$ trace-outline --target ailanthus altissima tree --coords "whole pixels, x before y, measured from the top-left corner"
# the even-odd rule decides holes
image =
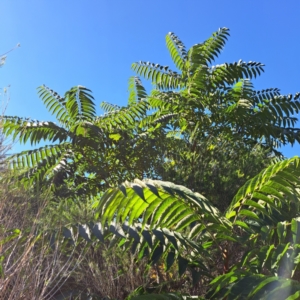
[[[264,64],[257,62],[245,62],[241,60],[237,62],[218,65],[211,65],[221,52],[229,35],[229,29],[221,28],[205,41],[192,47],[187,51],[181,40],[173,33],[169,33],[166,37],[167,47],[175,64],[179,70],[178,73],[158,64],[141,62],[134,63],[132,67],[138,75],[150,80],[156,87],[149,98],[150,106],[158,110],[147,118],[151,120],[164,120],[168,118],[170,124],[183,132],[187,132],[193,137],[212,135],[217,136],[222,132],[233,138],[242,139],[247,143],[259,143],[272,150],[276,150],[277,147],[288,143],[293,144],[300,141],[299,129],[295,127],[297,119],[293,116],[299,112],[300,104],[299,99],[300,93],[293,95],[281,95],[278,88],[270,88],[260,91],[254,89],[251,79],[259,76],[264,70]]]
[[[98,117],[95,113],[95,104],[89,90],[80,86],[72,88],[62,97],[52,90],[44,86],[39,88],[39,95],[50,112],[57,118],[59,125],[49,122],[40,122],[17,117],[4,117],[4,132],[23,142],[29,141],[33,145],[43,141],[49,142],[48,146],[18,154],[10,158],[15,167],[22,169],[21,180],[31,183],[46,179],[58,186],[64,181],[71,179],[70,185],[78,187],[82,192],[93,187],[93,193],[123,181],[147,176],[179,182],[194,190],[199,190],[199,186],[203,186],[204,180],[213,182],[209,189],[200,190],[208,197],[213,189],[224,190],[226,184],[236,191],[237,186],[233,187],[236,182],[244,183],[247,176],[252,176],[263,167],[260,160],[253,164],[246,163],[258,156],[266,158],[270,151],[277,152],[277,147],[283,144],[299,142],[299,129],[295,127],[297,119],[294,115],[298,112],[300,105],[298,93],[294,97],[281,95],[278,89],[273,88],[262,91],[255,91],[250,79],[258,76],[263,70],[263,64],[254,62],[239,62],[214,66],[212,62],[217,57],[224,45],[229,33],[228,28],[221,28],[207,40],[186,50],[184,45],[175,34],[169,33],[166,38],[167,46],[172,58],[180,73],[175,72],[161,65],[141,62],[133,64],[133,69],[140,75],[153,81],[155,88],[148,97],[139,77],[132,77],[129,84],[130,93],[127,107],[122,108],[103,102],[102,107],[107,111],[106,115]],[[220,163],[227,160],[236,166],[236,172]],[[255,145],[256,151],[249,156]]]
[[[172,71],[168,66],[142,61],[134,63],[132,67],[137,74],[153,83],[154,89],[148,98],[152,112],[143,120],[141,124],[159,124],[169,138],[177,141],[177,151],[168,151],[165,162],[160,171],[162,178],[183,184],[195,191],[202,192],[221,208],[228,205],[239,186],[267,165],[273,155],[281,157],[279,147],[283,145],[299,143],[300,139],[300,129],[296,127],[297,117],[300,108],[299,93],[292,95],[282,95],[278,88],[269,88],[259,91],[255,90],[251,80],[261,75],[264,71],[264,64],[257,62],[248,62],[240,61],[215,65],[213,63],[225,45],[230,31],[226,28],[221,28],[205,41],[195,45],[187,50],[183,42],[173,33],[167,34],[166,39],[167,48],[178,71]]]
[[[33,150],[25,151],[9,157],[10,165],[20,171],[19,179],[28,185],[46,182],[55,187],[61,186],[64,182],[68,182],[68,188],[71,188],[81,194],[94,194],[114,184],[118,184],[125,180],[129,180],[138,176],[142,177],[146,170],[151,171],[157,151],[154,146],[154,139],[144,130],[139,128],[137,124],[146,114],[148,104],[145,100],[145,92],[136,78],[131,78],[130,83],[129,107],[120,107],[106,103],[101,103],[102,108],[108,113],[102,116],[96,116],[94,99],[87,88],[80,86],[72,88],[62,97],[52,90],[45,86],[39,87],[38,92],[40,97],[49,111],[56,117],[58,124],[49,121],[44,122],[17,117],[3,117],[3,130],[6,135],[12,135],[14,140],[18,140],[22,143],[29,142],[33,146],[44,140],[49,145]]]
[[[117,243],[128,251],[130,250],[137,254],[139,258],[149,257],[151,263],[164,262],[166,272],[175,264],[181,276],[186,270],[191,273],[195,283],[201,280],[205,287],[210,279],[209,290],[198,299],[295,299],[300,296],[299,270],[300,216],[299,188],[300,164],[299,157],[279,162],[268,167],[240,188],[225,213],[221,213],[207,198],[184,187],[168,182],[150,180],[127,182],[118,187],[107,190],[95,205],[95,216],[92,223],[65,228],[64,239],[74,241],[84,240],[92,245],[109,240],[112,245]],[[175,295],[156,296],[152,295],[153,299],[185,299]],[[147,299],[151,296],[138,296],[134,299]]]
[[[108,114],[96,117],[93,99],[89,90],[80,86],[73,88],[62,97],[44,86],[39,89],[40,96],[48,108],[57,118],[60,125],[49,122],[40,122],[12,117],[4,117],[4,131],[23,142],[29,141],[33,144],[42,140],[49,141],[52,145],[18,154],[10,158],[12,165],[21,170],[20,179],[30,184],[50,182],[57,186],[62,182],[72,188],[68,198],[76,200],[88,195],[94,195],[92,206],[93,215],[86,223],[77,220],[60,230],[43,231],[43,235],[48,237],[53,248],[64,247],[64,251],[79,246],[95,247],[104,242],[121,247],[136,254],[139,259],[148,257],[151,264],[161,263],[167,272],[176,266],[180,275],[189,272],[194,284],[201,282],[203,289],[199,299],[294,299],[300,298],[299,270],[300,218],[299,202],[300,179],[300,162],[298,157],[283,161],[278,151],[279,145],[299,143],[300,139],[295,116],[300,107],[299,94],[283,96],[276,88],[256,92],[250,80],[258,76],[263,70],[263,64],[254,62],[239,62],[215,66],[211,64],[221,50],[229,34],[228,29],[222,28],[206,41],[187,50],[174,33],[167,34],[167,46],[180,73],[170,71],[168,67],[142,62],[133,64],[133,69],[140,75],[153,81],[155,88],[148,96],[139,78],[133,77],[130,81],[131,91],[127,107],[121,108],[107,103],[101,104]],[[134,299],[183,299],[183,296],[174,293],[167,295],[139,295]],[[262,155],[262,160],[246,177],[243,173],[256,154]],[[242,177],[245,184],[225,185],[234,170]],[[223,194],[234,194],[226,208],[218,209],[214,203],[223,200]],[[281,158],[258,172],[270,153]],[[224,181],[216,191],[214,185],[220,179]],[[223,168],[227,171],[218,176],[215,170]],[[249,159],[248,163],[241,168],[240,162]],[[256,176],[245,180],[256,170]],[[204,165],[206,170],[197,173]],[[204,195],[200,193],[203,189],[207,191]]]

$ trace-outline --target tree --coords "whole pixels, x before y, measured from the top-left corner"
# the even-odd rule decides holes
[[[50,142],[50,146],[35,150],[26,151],[10,158],[16,167],[27,170],[21,174],[21,180],[31,183],[47,179],[56,187],[68,180],[68,191],[76,187],[80,193],[96,193],[110,186],[137,177],[141,178],[148,177],[178,182],[195,191],[200,191],[216,203],[224,191],[224,187],[228,186],[225,203],[219,203],[219,207],[225,207],[236,191],[237,187],[265,166],[271,151],[278,153],[275,146],[288,143],[292,144],[299,141],[299,129],[294,128],[297,119],[291,115],[298,112],[300,105],[297,94],[293,96],[281,96],[278,89],[269,89],[265,91],[255,91],[248,78],[257,77],[263,70],[262,63],[244,62],[211,66],[211,63],[221,50],[229,33],[228,29],[222,28],[203,43],[195,45],[188,52],[176,35],[172,33],[167,34],[167,45],[175,64],[182,74],[170,71],[168,67],[142,62],[133,64],[133,69],[140,75],[152,80],[156,88],[148,96],[138,77],[132,77],[129,84],[130,94],[127,107],[121,108],[104,102],[102,106],[108,113],[104,116],[96,117],[94,101],[88,90],[79,86],[68,91],[63,98],[49,88],[39,87],[39,94],[50,112],[58,119],[60,127],[51,122],[41,122],[13,117],[4,117],[4,132],[23,142],[30,141],[32,145],[44,140]],[[250,166],[248,162],[255,157],[255,163]],[[220,163],[230,161],[227,165]]]
[[[184,187],[167,182],[151,180],[128,182],[118,187],[108,189],[95,205],[96,209],[94,222],[89,225],[80,224],[66,229],[64,238],[74,240],[81,238],[95,246],[100,241],[107,239],[137,253],[138,257],[148,256],[153,264],[163,259],[167,271],[176,263],[181,275],[188,269],[193,276],[194,282],[201,280],[204,285],[209,279],[211,288],[203,295],[207,299],[295,299],[300,296],[299,270],[300,241],[299,192],[300,159],[298,157],[276,163],[265,169],[239,189],[226,211],[222,213],[203,196]],[[134,299],[149,299],[146,297],[140,296]],[[174,299],[161,296],[156,299]]]
[[[186,51],[184,44],[174,33],[169,33],[166,38],[167,46],[174,63],[181,73],[174,72],[167,66],[145,62],[134,63],[132,67],[137,73],[147,79],[151,79],[156,88],[149,97],[149,101],[153,108],[158,110],[148,119],[168,118],[171,125],[176,129],[193,137],[195,141],[201,137],[218,136],[221,132],[223,140],[227,134],[228,139],[242,140],[248,144],[261,144],[275,152],[278,146],[292,143],[299,142],[299,129],[294,127],[298,118],[292,116],[298,113],[300,106],[298,98],[300,94],[283,96],[277,87],[256,92],[250,80],[260,75],[264,70],[262,63],[251,61],[247,63],[242,61],[213,66],[212,63],[218,56],[226,42],[229,32],[228,28],[221,28],[203,43],[197,44]]]
[[[241,62],[211,67],[211,62],[221,50],[228,35],[228,29],[222,28],[206,41],[186,51],[181,41],[172,33],[167,36],[167,44],[176,65],[181,70],[181,74],[170,71],[168,67],[142,62],[132,65],[137,73],[151,79],[157,88],[147,95],[138,77],[131,78],[130,85],[131,91],[127,107],[122,108],[106,103],[101,105],[108,113],[101,117],[96,116],[94,102],[89,90],[80,86],[72,88],[62,97],[45,86],[39,88],[39,94],[51,113],[57,117],[60,126],[50,122],[41,122],[14,117],[4,117],[4,132],[23,142],[37,143],[43,140],[49,141],[52,145],[18,154],[10,158],[13,165],[21,170],[20,179],[26,183],[45,186],[49,183],[58,188],[63,182],[67,188],[65,194],[73,199],[80,199],[86,195],[93,196],[94,217],[88,222],[64,228],[64,240],[75,242],[74,236],[79,237],[91,244],[110,239],[110,245],[118,243],[126,249],[130,249],[140,257],[148,256],[153,264],[164,258],[167,271],[177,262],[180,275],[188,269],[196,283],[201,275],[204,283],[211,281],[211,289],[204,294],[212,299],[226,297],[234,299],[265,297],[289,288],[288,295],[296,296],[299,290],[299,284],[291,279],[298,273],[299,158],[280,161],[265,169],[239,189],[228,208],[224,202],[220,210],[211,202],[220,203],[225,193],[227,199],[254,173],[263,166],[270,154],[281,156],[276,147],[283,144],[299,142],[299,129],[295,127],[297,119],[292,115],[298,112],[300,105],[298,93],[294,97],[281,95],[278,89],[255,91],[249,79],[258,76],[263,70],[263,65],[255,62]],[[54,236],[60,242],[59,232],[44,232],[54,244]],[[135,176],[142,179],[130,183]],[[257,156],[254,166],[251,159]],[[146,175],[155,179],[145,180]],[[203,188],[205,196],[199,193]],[[169,182],[171,178],[178,184]],[[242,178],[238,183],[235,177]],[[216,191],[218,181],[220,190]]]
[[[221,208],[226,207],[229,203],[240,185],[266,167],[273,156],[283,157],[277,148],[282,145],[299,143],[300,139],[299,130],[296,126],[297,119],[295,116],[300,110],[299,92],[293,95],[281,95],[278,88],[272,88],[260,91],[255,90],[250,80],[259,76],[264,70],[264,64],[257,62],[245,62],[241,60],[237,62],[218,65],[211,65],[221,52],[229,35],[229,29],[221,28],[208,39],[202,43],[192,46],[188,51],[181,40],[173,33],[169,33],[166,37],[166,43],[172,59],[179,72],[174,72],[167,66],[142,61],[134,63],[131,68],[139,75],[153,82],[154,88],[148,99],[152,113],[143,120],[141,124],[160,124],[159,130],[163,130],[170,139],[176,139],[177,147],[170,147],[166,153],[164,163],[158,172],[164,180],[170,180],[184,185],[194,191],[199,191],[209,198]]]
[[[125,180],[130,180],[137,176],[143,176],[145,171],[151,171],[157,151],[149,134],[136,125],[139,119],[146,116],[148,104],[144,99],[145,91],[138,86],[138,81],[132,78],[130,82],[131,91],[129,101],[129,106],[121,108],[107,103],[102,103],[102,107],[108,112],[102,116],[96,116],[94,100],[89,90],[81,86],[75,87],[66,92],[64,97],[59,96],[56,92],[45,86],[39,87],[38,92],[46,107],[57,118],[59,125],[52,122],[43,122],[22,118],[5,116],[3,120],[3,131],[7,136],[12,134],[14,140],[18,140],[22,143],[30,142],[34,146],[43,140],[51,144],[34,150],[25,151],[9,157],[10,164],[21,171],[19,178],[24,184],[51,185],[57,190],[63,186],[64,192],[60,189],[59,194],[64,195],[67,191],[77,194],[96,194],[114,184],[118,184]],[[148,156],[143,154],[148,152]]]

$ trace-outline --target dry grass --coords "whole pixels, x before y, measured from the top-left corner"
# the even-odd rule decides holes
[[[82,242],[78,247],[68,247],[68,251],[64,251],[61,245],[57,240],[55,248],[50,248],[50,235],[37,235],[41,225],[41,221],[47,202],[25,190],[16,187],[12,188],[2,183],[0,187],[0,258],[4,258],[1,263],[0,290],[0,299],[6,300],[21,299],[35,300],[50,299],[84,299],[77,294],[84,294],[95,295],[100,298],[117,299],[124,299],[138,287],[151,285],[151,279],[148,274],[146,261],[137,262],[131,253],[124,253],[116,247],[110,248],[106,244],[88,245]],[[9,241],[6,240],[13,234],[13,229],[20,229],[21,233]]]
[[[51,249],[48,236],[41,236],[37,235],[37,231],[38,227],[37,222],[46,203],[31,195],[26,191],[19,188],[12,189],[2,183],[0,194],[0,251],[2,275],[0,279],[0,299],[6,300],[19,299],[30,299],[34,300],[51,299],[52,296],[68,277],[76,265],[74,262],[75,258],[81,260],[81,257],[71,252],[68,257],[59,252],[59,248]],[[7,240],[16,228],[21,230],[20,234],[9,241]]]

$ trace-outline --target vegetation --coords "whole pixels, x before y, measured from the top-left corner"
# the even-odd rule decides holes
[[[276,87],[257,92],[250,81],[264,71],[262,63],[242,61],[213,66],[213,61],[221,51],[229,34],[228,28],[221,28],[203,43],[195,45],[188,50],[175,34],[169,33],[166,38],[167,46],[178,72],[171,71],[169,67],[151,63],[139,62],[131,65],[135,73],[153,82],[153,89],[148,95],[139,77],[130,77],[128,106],[122,107],[102,102],[105,115],[97,116],[91,91],[81,86],[73,87],[62,97],[46,86],[39,87],[38,93],[48,110],[56,117],[58,124],[8,116],[3,117],[3,133],[23,143],[29,142],[33,146],[45,140],[49,145],[14,155],[7,159],[13,170],[3,174],[2,189],[5,196],[0,204],[8,210],[3,214],[0,254],[3,278],[0,285],[10,300],[31,290],[30,299],[103,299],[188,299],[190,295],[203,299],[300,299],[299,267],[300,247],[299,190],[300,158],[284,159],[278,148],[283,145],[299,143],[300,138],[296,115],[300,108],[299,94],[282,96]],[[22,202],[28,212],[21,219],[19,210]],[[25,188],[26,197],[13,198]]]

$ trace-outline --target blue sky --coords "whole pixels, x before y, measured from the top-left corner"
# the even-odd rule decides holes
[[[194,44],[204,40],[220,27],[230,27],[231,36],[218,62],[232,62],[240,59],[263,62],[266,66],[266,72],[254,83],[257,89],[276,87],[280,88],[282,93],[294,93],[300,90],[299,70],[300,28],[299,21],[300,1],[296,0],[283,1],[275,0],[271,1],[255,0],[250,1],[198,0],[86,0],[2,0],[0,12],[0,55],[20,43],[22,46],[9,54],[5,65],[0,72],[0,87],[10,86],[10,101],[6,114],[28,117],[40,120],[53,120],[37,96],[36,88],[43,83],[62,94],[74,85],[84,85],[92,90],[98,107],[102,100],[125,106],[128,95],[127,86],[128,78],[133,75],[130,67],[133,62],[141,60],[168,65],[172,65],[165,43],[165,35],[171,31],[178,35],[188,48]],[[283,148],[284,153],[287,157],[298,155],[300,146]],[[22,147],[15,145],[13,151],[19,151]]]

